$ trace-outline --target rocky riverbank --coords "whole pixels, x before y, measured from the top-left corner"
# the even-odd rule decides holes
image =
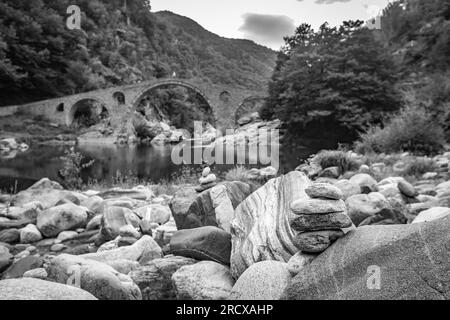
[[[131,189],[90,190],[82,192],[65,190],[58,183],[45,179],[16,195],[0,195],[0,299],[143,299],[147,300],[172,299],[450,299],[450,254],[448,250],[450,221],[450,152],[432,158],[434,171],[422,173],[419,179],[411,179],[407,173],[409,154],[398,158],[380,157],[386,161],[370,163],[360,155],[350,152],[345,154],[359,167],[322,166],[326,161],[310,161],[298,167],[296,171],[268,180],[270,176],[260,177],[271,170],[249,173],[247,181],[220,181],[206,168],[197,186],[183,186],[173,195],[156,195],[149,186],[137,186]],[[377,290],[367,286],[373,267],[381,272]],[[261,187],[251,182],[256,175]]]

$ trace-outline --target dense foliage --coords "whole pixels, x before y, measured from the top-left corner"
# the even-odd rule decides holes
[[[264,87],[276,59],[273,51],[249,41],[224,39],[205,30],[190,19],[166,12],[151,13],[149,0],[2,0],[0,4],[0,105],[6,105],[82,92],[115,85],[130,84],[149,79],[173,76],[184,78],[198,77],[214,83],[254,89]],[[81,30],[70,30],[66,27],[67,7],[75,4],[81,7]]]
[[[362,21],[346,22],[340,27],[330,27],[324,23],[317,32],[306,24],[301,25],[293,36],[286,38],[286,45],[283,51],[279,54],[278,63],[269,88],[270,95],[262,116],[268,118],[276,117],[285,122],[291,135],[305,134],[308,128],[322,124],[327,128],[336,127],[346,128],[348,132],[353,132],[373,123],[381,123],[386,114],[396,111],[400,106],[399,98],[394,88],[395,80],[395,67],[391,58],[374,36],[373,31],[362,27]]]

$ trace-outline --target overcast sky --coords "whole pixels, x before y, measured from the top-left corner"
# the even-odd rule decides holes
[[[235,38],[245,38],[278,50],[283,43],[283,36],[292,34],[299,24],[306,22],[316,28],[326,21],[333,25],[339,25],[343,20],[356,19],[366,20],[376,15],[377,10],[384,8],[390,0],[151,0],[152,11],[168,10],[193,19],[210,31],[224,37]]]

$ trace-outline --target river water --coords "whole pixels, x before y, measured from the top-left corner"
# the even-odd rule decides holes
[[[162,181],[169,181],[180,175],[184,168],[200,170],[200,165],[175,165],[171,159],[172,147],[130,146],[120,146],[108,144],[99,144],[78,145],[75,149],[88,159],[95,160],[92,166],[83,171],[83,181],[91,179],[98,181],[111,181],[118,175],[133,175],[143,180],[158,183]],[[17,154],[13,159],[0,158],[0,189],[9,192],[20,191],[30,186],[44,176],[56,181],[63,182],[57,173],[62,167],[61,158],[70,147],[63,146],[34,145],[26,152]],[[280,154],[280,173],[291,171],[311,155],[324,148],[333,148],[322,142],[315,142],[305,144],[309,146],[301,146],[285,148],[281,145]],[[212,165],[213,172],[221,176],[234,165]],[[246,167],[260,167],[263,165],[246,165]]]

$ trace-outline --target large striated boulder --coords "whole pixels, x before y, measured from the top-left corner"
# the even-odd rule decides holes
[[[30,278],[23,278],[21,279],[12,279],[0,281],[0,300],[25,300],[23,301],[32,300],[97,300],[93,295],[88,292],[78,288],[64,284]]]
[[[251,265],[258,262],[268,260],[275,260],[287,263],[291,256],[300,250],[294,243],[295,236],[289,225],[289,219],[292,214],[290,205],[294,200],[309,199],[304,191],[311,183],[304,173],[295,171],[285,175],[271,180],[245,200],[237,207],[231,229],[232,239],[231,270],[235,280]]]
[[[97,298],[101,300],[141,300],[142,296],[140,290],[131,278],[114,270],[111,266],[100,262],[66,254],[62,254],[52,259],[47,269],[49,279],[62,284],[70,283],[92,294]]]
[[[57,236],[60,232],[68,230],[74,230],[78,228],[83,227],[86,225],[88,217],[88,211],[86,208],[78,206],[72,203],[68,203],[62,205],[50,208],[40,213],[37,219],[37,226],[40,231],[44,236],[49,237],[53,237]]]
[[[107,241],[115,239],[119,234],[120,229],[126,225],[130,225],[135,228],[139,228],[140,223],[140,219],[134,212],[127,208],[114,206],[107,206],[104,211],[101,223],[101,234],[104,238]]]
[[[220,228],[209,226],[199,228],[182,230],[175,233],[172,237],[170,243],[170,251],[175,255],[183,256],[196,259],[197,260],[211,260],[226,265],[230,265],[231,243],[231,235]]]
[[[392,300],[403,299],[446,300],[450,299],[450,252],[448,248],[450,241],[450,216],[432,222],[390,226],[366,226],[358,228],[337,241],[333,246],[319,256],[299,272],[285,292],[284,298],[298,300],[336,299],[349,300],[359,299],[366,300]]]
[[[264,262],[259,262],[249,267],[236,282],[229,298],[231,300],[279,300],[292,279],[291,273],[290,273],[286,263],[275,261],[262,261]]]
[[[172,300],[176,298],[176,293],[171,278],[174,273],[183,266],[195,264],[197,261],[189,258],[170,255],[160,259],[156,259],[145,265],[138,268],[130,273],[128,274],[139,287],[141,291],[143,300]]]
[[[230,224],[234,214],[234,209],[253,192],[253,187],[245,183],[244,182],[227,182],[209,189],[199,195],[195,195],[189,190],[181,190],[176,194],[170,204],[173,216],[177,224],[178,230],[196,228],[206,226],[214,226],[219,227],[228,232],[230,231]]]
[[[232,279],[229,267],[210,261],[203,261],[198,263],[181,267],[180,269],[173,274],[172,278],[178,300],[224,300],[228,298],[234,283],[233,279]]]

